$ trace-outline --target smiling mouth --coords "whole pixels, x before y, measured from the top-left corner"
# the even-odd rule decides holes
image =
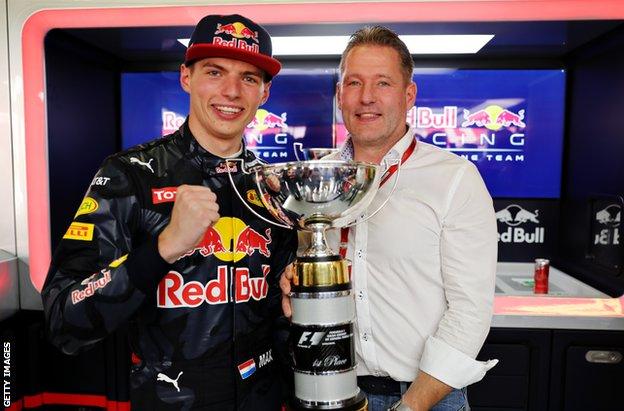
[[[213,104],[213,107],[220,113],[226,115],[235,115],[242,112],[244,108],[228,106],[220,105]]]
[[[372,120],[377,118],[381,116],[381,114],[375,113],[359,113],[355,115],[357,116],[356,117],[362,120]]]

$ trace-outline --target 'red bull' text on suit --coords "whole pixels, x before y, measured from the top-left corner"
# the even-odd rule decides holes
[[[42,293],[49,335],[52,342],[66,353],[75,353],[98,342],[122,325],[130,324],[130,345],[137,358],[130,374],[132,409],[167,410],[199,409],[204,410],[278,410],[281,398],[273,337],[275,324],[281,313],[278,279],[285,266],[295,258],[296,232],[272,226],[251,213],[241,202],[230,185],[224,160],[209,153],[198,144],[185,123],[178,131],[155,141],[111,156],[104,161],[54,256]],[[208,230],[199,244],[172,264],[166,263],[158,253],[157,236],[167,226],[175,199],[176,188],[183,184],[208,186],[216,195],[221,218]],[[240,163],[230,162],[234,180],[239,191],[254,210],[268,217],[251,178],[240,171]],[[240,156],[249,164],[259,161],[244,146]]]

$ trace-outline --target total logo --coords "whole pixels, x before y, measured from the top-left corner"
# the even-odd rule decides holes
[[[248,267],[230,267],[226,265],[217,266],[217,278],[210,280],[205,284],[195,281],[185,282],[184,278],[178,271],[170,271],[160,282],[157,289],[157,307],[165,308],[197,307],[203,303],[211,305],[225,304],[229,302],[244,303],[252,299],[258,301],[266,298],[268,291],[268,285],[266,278],[270,271],[270,266],[262,264],[262,277],[252,277]],[[234,290],[229,290],[230,286],[234,286]],[[233,278],[233,284],[229,277]]]
[[[464,109],[463,114],[464,120],[461,125],[461,127],[468,127],[474,125],[496,131],[503,127],[516,126],[522,128],[526,127],[526,125],[522,120],[524,119],[525,109],[521,110],[516,113],[513,112],[497,105],[491,105],[483,109],[472,112],[468,110]]]
[[[230,261],[237,262],[246,256],[250,256],[257,252],[269,258],[271,254],[268,246],[271,242],[271,229],[268,227],[263,235],[247,225],[241,220],[235,217],[221,217],[215,224],[207,229],[203,237],[197,246],[179,258],[186,257],[198,252],[205,257],[212,255],[223,261],[230,262]]]
[[[538,215],[540,210],[535,210],[535,212],[531,212],[516,204],[512,204],[496,212],[495,216],[498,221],[507,225],[507,229],[503,232],[498,234],[498,240],[504,243],[543,243],[544,239],[545,231],[544,227],[535,227],[533,231],[528,231],[519,225],[529,223],[539,224]]]
[[[217,24],[217,29],[213,38],[213,44],[226,47],[231,47],[253,52],[258,53],[260,52],[258,43],[259,41],[258,36],[258,32],[251,30],[247,26],[240,22],[233,22],[235,23],[223,24]],[[225,39],[218,35],[225,34],[231,36],[232,40]],[[248,39],[252,40],[251,44],[246,43]]]
[[[617,204],[610,204],[603,209],[597,212],[595,216],[597,222],[607,227],[601,229],[599,233],[595,235],[595,239],[594,244],[609,245],[619,245],[619,237],[620,235],[618,227],[620,226],[621,216],[621,206]]]

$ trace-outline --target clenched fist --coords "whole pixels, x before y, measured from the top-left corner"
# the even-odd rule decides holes
[[[169,223],[159,236],[158,241],[158,249],[160,254],[165,261],[172,263],[200,242],[207,228],[212,225],[220,218],[216,195],[207,187],[191,185],[182,185],[177,188],[175,200]]]

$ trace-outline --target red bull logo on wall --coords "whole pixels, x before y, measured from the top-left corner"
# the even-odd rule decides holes
[[[185,120],[185,116],[179,114],[175,112],[163,109],[161,115],[162,113],[162,122],[161,135],[167,135],[175,132],[181,127]]]
[[[255,151],[258,156],[264,159],[286,159],[289,155],[289,135],[293,130],[289,129],[287,122],[287,113],[276,114],[265,109],[258,109],[253,120],[248,124],[244,134],[247,147]],[[297,137],[291,135],[291,139]]]
[[[464,121],[462,122],[461,127],[469,127],[471,126],[484,127],[490,130],[495,131],[499,130],[504,127],[516,126],[520,128],[526,127],[526,124],[523,122],[525,110],[520,110],[516,113],[497,105],[490,105],[483,109],[471,112],[471,111],[464,109],[463,114]]]
[[[287,113],[285,112],[280,115],[271,112],[264,109],[258,109],[253,120],[247,126],[247,128],[260,133],[270,130],[270,132],[274,132],[274,129],[278,129],[285,130],[288,126],[286,122]]]
[[[221,217],[215,224],[207,229],[201,241],[195,248],[184,255],[181,258],[192,255],[197,252],[205,257],[213,255],[220,260],[228,262],[235,262],[239,261],[243,258],[258,253],[269,258],[271,254],[268,246],[271,242],[271,228],[267,228],[263,234],[246,225],[242,220],[234,217]]]
[[[440,112],[429,107],[417,107],[415,106],[410,109],[407,114],[407,122],[417,128],[434,128],[436,129],[457,128],[457,114],[458,106],[444,106]]]
[[[594,245],[619,245],[620,230],[619,229],[621,218],[621,206],[617,204],[609,204],[603,209],[595,213],[595,219],[602,227],[598,233],[595,236]]]
[[[524,162],[525,135],[523,130],[526,126],[524,120],[525,110],[513,111],[498,105],[489,105],[482,109],[474,110],[462,109],[457,106],[445,106],[441,108],[436,108],[417,106],[407,112],[407,122],[417,129],[422,138],[429,139],[431,144],[448,150],[475,162],[483,160],[497,162]],[[459,116],[463,110],[463,121]]]
[[[237,48],[257,53],[259,53],[258,37],[258,33],[248,28],[247,26],[240,22],[236,22],[228,24],[217,24],[217,29],[213,38],[213,44],[221,46]],[[226,39],[218,35],[224,34],[233,37],[230,39]],[[251,39],[251,44],[246,41]]]
[[[545,228],[538,226],[531,230],[519,226],[530,223],[539,224],[539,210],[529,211],[516,204],[511,204],[501,210],[497,211],[495,215],[498,222],[503,223],[508,226],[503,232],[499,232],[498,237],[500,242],[507,243],[544,243]]]

